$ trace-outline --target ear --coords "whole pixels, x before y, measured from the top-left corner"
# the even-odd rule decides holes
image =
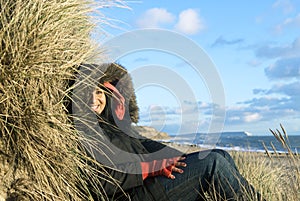
[[[123,102],[121,101],[115,100],[113,100],[117,102],[116,104],[115,113],[117,117],[119,120],[123,120],[125,113],[125,107]]]
[[[125,113],[125,99],[120,93],[118,90],[118,89],[108,82],[106,82],[105,81],[104,86],[112,91],[114,99],[113,100],[115,108],[114,107],[115,114],[119,120],[123,120]]]

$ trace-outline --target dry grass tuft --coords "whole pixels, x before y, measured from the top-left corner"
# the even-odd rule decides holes
[[[280,190],[283,186],[281,180],[285,176],[282,168],[273,162],[270,158],[266,157],[263,153],[245,152],[230,152],[236,162],[238,168],[243,176],[254,186],[256,190],[260,192],[266,200],[281,200],[282,195]]]
[[[85,177],[93,179],[96,173],[87,163],[86,155],[79,149],[79,135],[74,129],[68,118],[65,106],[68,82],[73,76],[77,66],[94,58],[96,48],[90,38],[91,33],[95,26],[95,21],[91,20],[91,12],[95,9],[93,1],[84,0],[0,0],[0,145],[0,199],[31,200],[86,200],[91,199],[87,191]],[[109,1],[104,1],[97,4],[98,8],[115,3]]]
[[[286,154],[280,154],[282,155],[275,154],[275,156],[273,156],[273,160],[277,159],[281,162],[278,162],[282,168],[284,174],[283,178],[281,182],[282,186],[281,190],[287,200],[295,201],[300,199],[300,157],[298,153],[294,153],[291,149],[288,135],[286,131],[282,125],[280,125],[281,130],[278,129],[274,130],[270,130],[277,140],[281,143],[282,147],[286,150]],[[277,153],[275,149],[274,151],[276,153]]]
[[[300,200],[300,171],[299,173],[300,162],[299,155],[292,152],[290,148],[288,136],[285,130],[282,125],[280,125],[281,129],[272,130],[270,129],[271,132],[274,136],[282,145],[286,150],[286,154],[280,154],[274,149],[271,154],[270,151],[266,150],[266,154],[261,153],[241,152],[232,152],[231,154],[235,160],[241,172],[250,182],[257,190],[261,192],[263,196],[266,200],[289,201],[296,201]]]
[[[299,154],[292,152],[290,147],[289,138],[287,133],[282,125],[280,125],[281,129],[270,130],[274,136],[281,144],[286,151],[286,153],[280,153],[273,147],[272,153],[266,149],[266,153],[230,151],[230,153],[234,160],[240,172],[262,195],[267,201],[300,201],[300,161]],[[209,201],[218,200],[217,195],[214,194],[208,195],[203,199]],[[246,200],[253,201],[257,201],[247,198]],[[252,197],[248,195],[244,195],[247,197]]]

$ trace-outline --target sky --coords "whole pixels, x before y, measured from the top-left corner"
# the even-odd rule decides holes
[[[107,33],[106,39],[98,39],[99,43],[107,44],[106,42],[125,33],[132,32],[142,29],[156,29],[165,30],[181,36],[198,45],[212,62],[222,83],[225,97],[225,105],[221,108],[225,109],[224,123],[221,131],[246,131],[256,135],[270,135],[269,129],[277,129],[281,123],[289,134],[300,134],[300,13],[300,0],[262,0],[242,1],[236,0],[222,1],[212,0],[208,1],[194,0],[145,0],[143,1],[127,1],[128,8],[106,8],[100,11],[109,18],[112,25],[100,27]],[[169,69],[171,75],[162,77],[174,83],[174,87],[164,86],[156,80],[148,80],[148,84],[136,87],[137,98],[140,109],[140,118],[139,125],[153,126],[162,131],[172,134],[176,133],[209,132],[213,117],[221,107],[212,98],[218,91],[213,92],[207,79],[215,79],[216,75],[209,78],[196,73],[188,62],[176,55],[160,51],[147,49],[128,53],[116,61],[124,66],[134,75],[146,67],[154,69]],[[189,97],[191,92],[194,98],[189,100],[181,97],[182,93]],[[176,47],[177,41],[169,41],[175,48],[180,48],[181,43]],[[179,87],[186,84],[191,91]],[[176,85],[181,92],[174,88]],[[132,76],[135,83],[136,77]],[[175,79],[176,75],[179,80]]]

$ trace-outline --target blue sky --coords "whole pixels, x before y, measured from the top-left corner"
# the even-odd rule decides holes
[[[260,0],[244,1],[232,0],[228,1],[172,0],[146,0],[144,1],[131,1],[127,2],[129,9],[119,8],[106,8],[101,11],[112,20],[115,27],[106,26],[102,27],[108,34],[106,39],[108,40],[123,33],[146,28],[157,28],[173,31],[193,41],[202,48],[214,63],[223,84],[226,99],[224,131],[247,131],[257,135],[270,133],[268,129],[278,128],[281,122],[290,135],[300,131],[300,13],[300,0]],[[178,74],[191,85],[197,100],[192,104],[198,108],[190,111],[192,113],[199,113],[199,119],[192,116],[188,119],[182,120],[182,109],[176,98],[176,94],[165,88],[154,84],[137,89],[138,103],[140,107],[140,125],[149,125],[170,133],[177,133],[180,126],[183,133],[193,132],[189,128],[192,124],[197,126],[199,132],[204,132],[209,128],[211,117],[211,111],[215,106],[211,101],[207,87],[201,78],[196,76],[186,63],[175,57],[162,52],[152,51],[136,52],[119,59],[118,62],[126,67],[130,72],[146,65],[159,65],[168,67]],[[103,42],[102,38],[98,41]]]

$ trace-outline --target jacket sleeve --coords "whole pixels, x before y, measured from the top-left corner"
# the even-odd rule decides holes
[[[185,155],[184,154],[178,150],[164,144],[150,139],[141,139],[141,142],[142,144],[148,152],[147,161],[157,160],[171,158],[181,156]]]
[[[121,147],[125,145],[130,146],[129,140],[120,138],[114,138],[114,140],[105,140],[98,144],[98,149],[96,150],[92,148],[90,149],[86,146],[87,151],[92,155],[90,156],[103,165],[104,169],[108,174],[102,174],[100,180],[103,189],[106,194],[110,196],[116,194],[126,191],[135,187],[143,185],[142,172],[140,162],[143,160],[142,155],[134,153],[131,151],[126,150],[126,147]],[[113,142],[118,139],[117,143]],[[125,142],[127,143],[120,143]]]
[[[112,196],[110,195],[118,194],[133,188],[135,187],[142,186],[143,184],[142,174],[135,174],[126,172],[122,172],[122,171],[110,168],[106,168],[107,173],[109,174],[111,178],[105,179],[104,177],[101,181],[103,189],[107,195]],[[140,164],[134,163],[130,163],[126,164],[122,164],[128,166],[128,168],[134,169],[136,168],[141,169]],[[114,182],[109,182],[109,180],[111,180]]]

